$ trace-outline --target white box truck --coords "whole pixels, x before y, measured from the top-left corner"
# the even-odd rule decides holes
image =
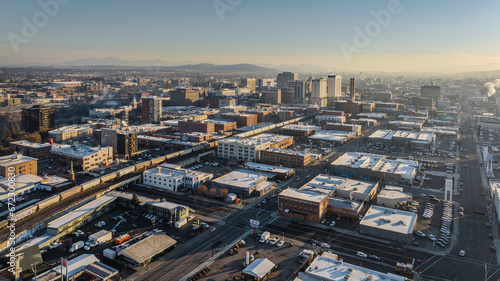
[[[85,245],[84,241],[79,241],[75,243],[74,243],[70,249],[69,251],[72,253],[84,247]]]
[[[188,219],[184,218],[176,222],[175,223],[175,227],[178,228],[179,228],[187,224],[187,220]]]
[[[259,241],[260,243],[264,243],[266,240],[270,238],[270,232],[266,231],[262,233]]]
[[[92,242],[97,245],[100,244],[110,241],[112,238],[112,231],[102,230],[89,236],[89,242]]]

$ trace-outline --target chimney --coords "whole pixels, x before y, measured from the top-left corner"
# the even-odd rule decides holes
[[[350,95],[351,101],[355,102],[355,78],[350,78]]]
[[[162,171],[162,167],[157,167],[157,172],[161,172]]]
[[[249,265],[249,253],[250,252],[246,251],[246,265]]]

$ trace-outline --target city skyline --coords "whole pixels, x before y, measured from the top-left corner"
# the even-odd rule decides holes
[[[500,4],[493,1],[484,1],[482,6],[459,2],[442,1],[438,3],[407,1],[365,1],[353,3],[318,1],[313,4],[304,1],[270,2],[231,1],[149,2],[138,6],[129,1],[103,3],[95,1],[84,2],[47,0],[19,5],[4,3],[3,23],[0,29],[0,65],[11,65],[62,64],[68,61],[83,59],[113,57],[124,60],[161,60],[175,64],[194,63],[236,64],[245,63],[267,66],[304,64],[318,66],[326,71],[356,71],[450,73],[456,72],[500,69],[500,55],[494,47],[500,40],[487,25],[494,27],[497,20],[496,12]]]

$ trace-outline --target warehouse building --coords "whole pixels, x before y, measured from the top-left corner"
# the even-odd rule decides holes
[[[220,188],[227,188],[230,193],[235,193],[247,197],[254,195],[259,196],[266,193],[271,190],[272,183],[267,181],[268,179],[267,177],[260,174],[256,174],[246,173],[239,171],[234,171],[215,179],[212,182],[213,186]]]
[[[356,134],[352,132],[340,131],[333,131],[326,130],[317,132],[313,135],[308,137],[309,140],[324,142],[336,145],[338,146],[343,144],[356,136]]]
[[[158,235],[152,235],[140,241],[133,244],[119,252],[118,256],[123,258],[126,261],[134,265],[138,265],[139,266],[148,264],[152,259],[166,250],[175,244],[177,241],[164,234],[160,234]]]
[[[9,180],[9,177],[0,179],[0,202],[7,201],[9,197],[12,197],[12,192],[17,196],[22,196],[20,195],[28,194],[40,189],[40,184],[43,180],[43,178],[35,175],[29,174],[20,174],[13,177],[13,181],[14,185],[10,184],[11,180]]]
[[[357,177],[366,180],[382,180],[388,182],[392,182],[412,184],[416,175],[418,174],[420,167],[417,161],[402,159],[398,159],[394,160],[388,159],[384,155],[365,153],[351,152],[347,152],[336,160],[330,164],[332,173],[340,175],[344,177]]]
[[[119,272],[118,270],[104,264],[93,254],[83,254],[67,261],[67,266],[65,267],[59,265],[37,276],[36,280],[41,281],[57,281],[65,279],[66,280],[77,280],[78,277],[88,280],[81,275],[86,274],[91,275],[86,277],[93,277],[105,281],[110,280],[114,276],[116,276]]]
[[[328,203],[328,195],[315,192],[302,190],[291,188],[287,188],[278,194],[278,204],[279,214],[282,215],[314,222],[319,223],[327,211]]]
[[[268,177],[268,181],[270,179],[284,180],[287,179],[291,177],[295,174],[295,170],[292,168],[262,164],[261,163],[247,162],[249,163],[244,163],[243,166],[245,169],[258,171],[274,175],[272,177]]]
[[[306,270],[300,273],[293,281],[347,281],[347,280],[354,281],[410,281],[407,277],[389,273],[383,273],[356,265],[347,263],[340,258],[337,255],[330,252],[325,252],[315,258]]]
[[[372,205],[366,213],[360,223],[359,231],[363,234],[379,237],[390,240],[397,241],[401,241],[410,244],[412,241],[412,234],[417,218],[417,214],[410,212]]]
[[[399,187],[387,185],[384,189],[381,190],[377,197],[377,205],[392,208],[396,208],[400,204],[405,204],[412,201],[413,197],[411,193],[404,192],[402,187]]]
[[[97,218],[101,215],[105,213],[114,207],[116,196],[105,195],[69,213],[47,224],[47,234],[57,235],[62,232],[69,233],[80,226],[93,220]]]

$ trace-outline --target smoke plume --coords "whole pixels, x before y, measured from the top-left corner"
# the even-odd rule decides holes
[[[485,83],[484,86],[485,87],[488,89],[487,96],[490,97],[494,94],[496,93],[496,89],[500,88],[500,79],[495,79],[494,81]]]

